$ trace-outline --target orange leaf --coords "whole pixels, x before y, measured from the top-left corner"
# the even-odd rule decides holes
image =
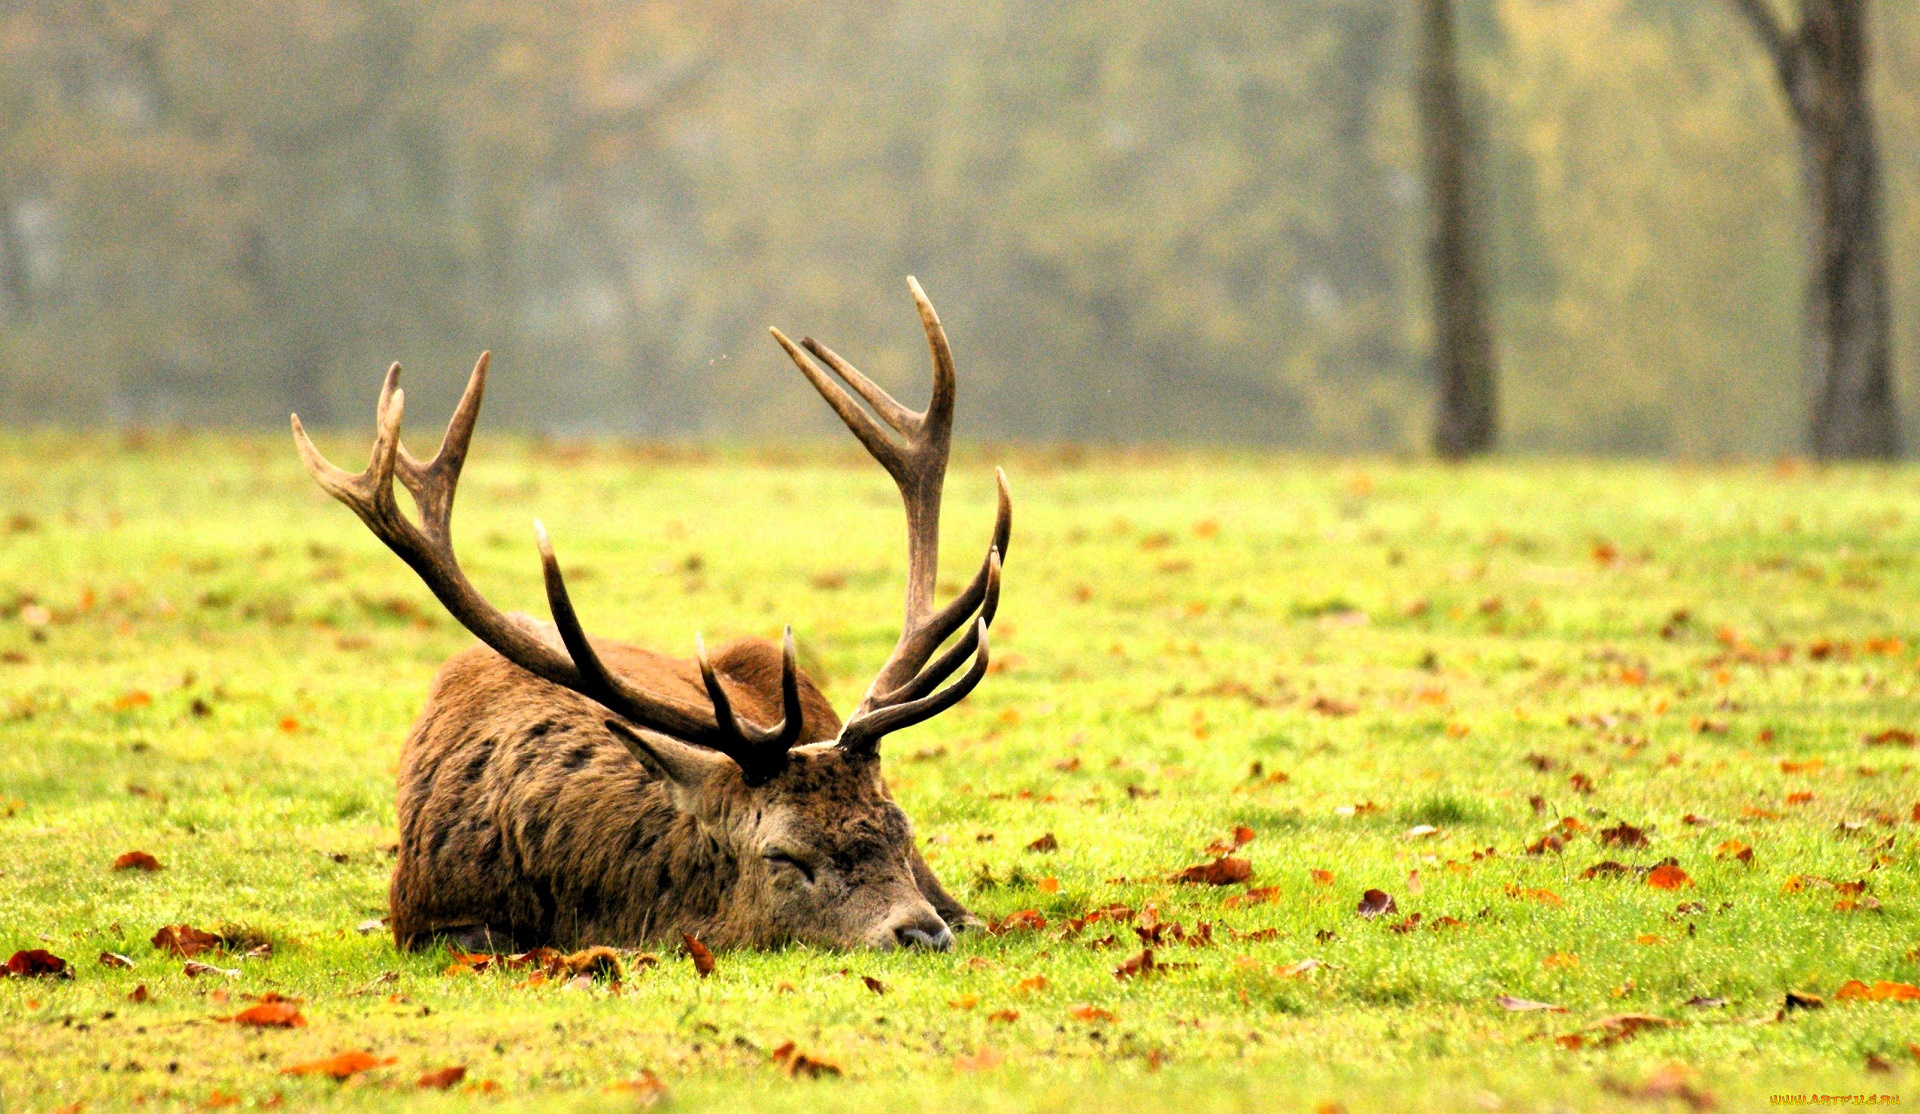
[[[1328,870],[1312,869],[1309,876],[1316,885],[1329,886],[1333,884],[1335,879],[1334,873]]]
[[[1040,879],[1036,886],[1043,892],[1051,894],[1058,893],[1061,888],[1061,884],[1056,877],[1049,876]]]
[[[1579,960],[1574,954],[1563,952],[1556,952],[1546,957],[1542,962],[1543,968],[1551,970],[1571,968],[1579,966]]]
[[[1116,1015],[1107,1010],[1087,1004],[1077,1004],[1070,1007],[1068,1012],[1071,1017],[1084,1022],[1112,1022],[1117,1020]]]
[[[135,870],[150,872],[161,870],[163,865],[152,855],[144,851],[134,850],[125,853],[116,858],[111,866],[114,871]]]
[[[1650,871],[1647,877],[1647,884],[1655,888],[1670,890],[1676,890],[1693,884],[1691,878],[1678,866],[1663,864]]]
[[[975,1055],[956,1058],[954,1062],[956,1069],[963,1071],[978,1071],[989,1070],[998,1066],[1003,1062],[1004,1058],[1001,1054],[989,1048],[982,1047]]]
[[[667,1098],[668,1090],[664,1083],[650,1070],[642,1069],[639,1076],[635,1079],[619,1081],[605,1086],[604,1091],[611,1093],[626,1093],[636,1096],[641,1106],[650,1106]]]
[[[683,942],[699,976],[704,979],[714,971],[715,959],[711,951],[693,936],[683,933]]]
[[[397,1063],[397,1057],[378,1058],[366,1051],[354,1050],[340,1053],[324,1059],[290,1066],[281,1069],[281,1075],[326,1075],[339,1081],[373,1068]]]
[[[1717,857],[1724,859],[1733,859],[1746,863],[1751,863],[1753,856],[1752,848],[1748,844],[1736,839],[1730,839],[1717,846],[1715,853]]]
[[[1866,984],[1858,980],[1849,980],[1838,989],[1834,996],[1838,1000],[1871,1000],[1871,988]]]
[[[972,1010],[978,1003],[978,995],[970,994],[964,994],[957,998],[948,1002],[949,1007],[958,1010]]]
[[[1036,993],[1048,989],[1050,985],[1049,981],[1044,975],[1036,975],[1022,980],[1017,983],[1017,989],[1022,993]]]
[[[307,1024],[296,1003],[285,1001],[268,1001],[254,1005],[234,1015],[231,1020],[236,1023],[249,1026],[294,1028],[303,1027]]]

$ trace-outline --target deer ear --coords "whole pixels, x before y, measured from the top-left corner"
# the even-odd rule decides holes
[[[608,719],[605,726],[653,776],[667,783],[678,792],[693,793],[738,770],[733,760],[715,751],[691,745],[656,732],[632,727],[620,721]]]

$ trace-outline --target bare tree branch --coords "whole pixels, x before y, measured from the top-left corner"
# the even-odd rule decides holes
[[[1750,25],[1778,66],[1785,72],[1790,65],[1797,50],[1797,41],[1788,34],[1768,0],[1730,0],[1734,8]]]

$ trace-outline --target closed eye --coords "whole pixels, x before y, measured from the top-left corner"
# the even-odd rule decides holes
[[[774,866],[783,867],[797,871],[801,874],[809,885],[813,884],[815,880],[815,874],[811,865],[792,855],[782,852],[770,852],[765,855],[766,861]]]

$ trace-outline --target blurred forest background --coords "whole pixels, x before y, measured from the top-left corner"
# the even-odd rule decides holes
[[[280,425],[288,412],[365,431],[381,370],[405,361],[417,429],[437,426],[481,347],[497,353],[488,426],[546,432],[739,437],[829,434],[835,420],[766,337],[767,324],[820,337],[910,400],[922,398],[926,355],[901,277],[917,274],[945,318],[963,368],[961,428],[973,438],[1264,442],[1332,451],[1414,451],[1427,443],[1432,407],[1413,5],[1397,0],[1104,0],[811,0],[16,0],[0,8],[0,423]],[[1802,324],[1804,210],[1793,133],[1772,64],[1729,4],[1702,0],[1463,0],[1459,61],[1478,136],[1500,366],[1502,443],[1511,449],[1694,456],[1773,454],[1803,448],[1807,405]],[[1898,384],[1914,445],[1920,327],[1920,4],[1872,4],[1873,95],[1885,174]]]

